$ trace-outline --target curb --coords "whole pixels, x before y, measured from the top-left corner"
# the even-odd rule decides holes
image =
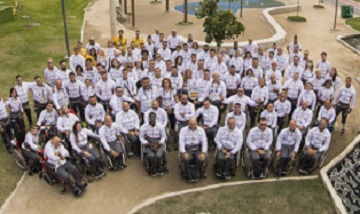
[[[8,196],[4,203],[1,207],[0,210],[0,214],[3,214],[10,203],[12,199],[13,199],[19,188],[21,184],[24,180],[25,179],[25,175],[28,173],[24,172],[20,180],[17,182],[16,187],[11,193],[9,197]]]

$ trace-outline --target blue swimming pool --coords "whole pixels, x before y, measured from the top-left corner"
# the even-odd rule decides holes
[[[275,7],[284,6],[285,4],[281,2],[274,0],[243,0],[243,8],[264,8]],[[191,2],[189,3],[188,4],[188,14],[191,15],[195,15],[196,11],[199,10],[200,6],[199,2]],[[236,11],[240,9],[240,0],[235,0],[234,2],[230,2],[230,9],[234,12],[232,13],[236,13]],[[229,8],[229,2],[226,0],[221,0],[218,4],[220,9],[223,10],[228,10]],[[184,11],[184,5],[182,4],[174,7],[174,9],[178,11],[183,13]]]

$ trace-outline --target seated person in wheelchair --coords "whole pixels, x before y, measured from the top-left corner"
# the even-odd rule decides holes
[[[87,124],[90,129],[95,131],[97,134],[97,132],[102,125],[105,115],[105,111],[103,105],[99,103],[97,103],[97,99],[95,95],[88,97],[88,103],[85,109],[85,119]]]
[[[37,122],[37,125],[40,127],[44,126],[44,130],[42,127],[40,132],[44,134],[45,135],[45,139],[49,139],[56,135],[57,133],[56,125],[57,123],[58,118],[58,114],[56,110],[54,109],[54,105],[51,101],[47,103],[46,108],[46,109],[41,112],[39,118]]]
[[[241,149],[243,141],[243,136],[242,131],[236,128],[235,124],[236,124],[235,118],[232,117],[227,120],[227,126],[220,128],[216,136],[215,141],[217,144],[217,153],[216,157],[217,165],[217,169],[216,176],[220,178],[231,179],[232,173],[229,171],[234,164],[235,154]]]
[[[208,145],[205,132],[203,128],[197,126],[196,118],[190,118],[188,126],[181,129],[179,136],[179,151],[181,155],[183,167],[186,178],[189,182],[194,182],[198,181],[198,173],[204,176],[204,170],[206,155],[208,149]],[[191,167],[191,163],[195,161],[196,168]]]
[[[165,129],[162,124],[156,122],[157,115],[153,112],[149,112],[149,123],[145,123],[141,126],[140,131],[140,140],[143,145],[146,146],[146,156],[150,163],[150,172],[152,176],[163,175],[163,160],[164,145],[166,137]]]
[[[305,149],[300,160],[299,172],[303,174],[307,174],[311,172],[312,169],[315,162],[316,161],[328,150],[331,138],[331,135],[328,129],[326,129],[328,122],[326,118],[322,118],[318,127],[314,127],[310,129],[305,139],[305,144],[306,148]]]
[[[69,153],[64,147],[61,143],[61,138],[58,136],[54,136],[51,140],[46,143],[45,148],[45,152],[44,154],[47,159],[47,165],[54,167],[54,171],[61,181],[64,182],[70,186],[74,194],[78,196],[87,188],[87,184],[82,182],[82,178],[78,171],[76,167],[69,162],[69,161],[64,158],[69,157]],[[75,179],[75,184],[70,178],[69,173]]]
[[[302,101],[301,106],[297,107],[292,116],[292,119],[296,120],[296,127],[301,131],[303,136],[305,136],[310,125],[312,121],[313,113],[313,111],[307,108],[307,101],[303,100],[305,101]]]
[[[266,118],[260,118],[258,126],[251,129],[248,135],[247,139],[247,143],[248,147],[249,147],[253,170],[253,179],[261,178],[265,178],[266,174],[266,170],[271,160],[271,153],[270,149],[273,141],[273,134],[271,129],[267,127],[267,123]],[[264,161],[262,165],[259,164],[260,160]]]
[[[227,120],[232,117],[235,118],[236,122],[236,128],[240,130],[243,134],[245,128],[246,122],[246,113],[241,110],[241,104],[239,103],[235,103],[234,107],[234,111],[230,112],[226,115],[225,124],[227,124]]]
[[[197,119],[201,114],[203,118],[203,120],[202,127],[205,131],[208,141],[209,150],[210,149],[214,149],[215,147],[214,139],[218,130],[218,117],[219,111],[217,107],[211,104],[209,100],[205,99],[203,103],[203,107],[200,108],[196,111],[195,116]]]
[[[57,130],[62,133],[62,140],[67,149],[70,149],[70,145],[67,145],[71,142],[69,140],[70,134],[72,131],[73,126],[77,120],[78,121],[79,121],[78,117],[75,114],[71,113],[68,107],[69,106],[64,105],[61,110],[62,110],[62,115],[58,118],[57,123]]]
[[[123,139],[121,135],[119,127],[114,123],[113,123],[110,115],[106,115],[104,120],[104,124],[99,130],[99,135],[101,143],[105,152],[107,153],[111,160],[111,168],[116,169],[118,164],[119,168],[123,168],[126,166],[122,157],[123,152],[124,153],[121,142]]]
[[[275,130],[275,128],[277,124],[277,114],[274,110],[274,104],[272,103],[268,103],[266,110],[262,111],[260,117],[262,118],[266,118],[267,124],[268,127],[272,129],[273,133]]]
[[[27,160],[29,164],[31,172],[35,171],[36,172],[41,172],[42,166],[41,166],[39,158],[38,153],[41,152],[41,148],[39,144],[39,133],[40,127],[36,125],[32,125],[30,131],[26,134],[24,142],[21,149],[22,153]]]
[[[70,140],[72,148],[80,157],[86,159],[89,163],[90,167],[89,172],[94,175],[95,179],[98,179],[104,175],[101,165],[100,155],[98,153],[91,143],[91,142],[88,141],[88,137],[99,139],[99,136],[92,131],[88,129],[83,127],[81,122],[79,121],[78,121],[74,124],[72,133],[70,135]],[[92,181],[91,177],[89,180]]]
[[[136,158],[140,158],[141,154],[140,147],[139,130],[140,126],[140,121],[138,115],[134,112],[136,111],[132,110],[127,102],[123,102],[122,106],[124,111],[120,111],[116,116],[116,124],[119,129],[120,133],[123,134],[126,139],[126,143],[130,143],[132,152],[128,151],[130,157],[131,156],[132,156]]]
[[[326,118],[328,121],[328,125],[327,127],[330,132],[332,131],[336,121],[335,122],[336,113],[335,109],[332,106],[330,101],[328,100],[327,100],[323,103],[325,104],[321,106],[317,120],[316,120],[314,125],[317,126],[319,125],[321,118]]]
[[[284,128],[280,133],[277,138],[276,147],[276,159],[280,161],[276,167],[276,177],[281,177],[281,175],[285,175],[287,174],[288,166],[290,159],[294,160],[295,156],[298,151],[299,147],[302,137],[302,135],[300,131],[296,126],[296,121],[294,120],[290,120],[288,128]]]

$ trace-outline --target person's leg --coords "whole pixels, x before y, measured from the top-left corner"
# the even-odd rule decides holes
[[[75,180],[76,184],[80,189],[84,190],[84,188],[85,188],[83,183],[82,180],[81,176],[78,171],[76,167],[69,162],[68,161],[63,165],[66,171],[71,174],[71,175]]]
[[[112,143],[111,147],[110,145],[111,149],[112,149],[118,153],[119,153],[119,155],[116,159],[115,157],[115,162],[117,162],[121,165],[119,166],[123,166],[124,164],[123,155],[122,157],[123,152],[122,147],[120,143],[121,142],[115,141],[117,142]]]
[[[347,115],[348,112],[347,111],[348,109],[347,108],[343,108],[342,111],[342,124],[344,125],[346,123]]]
[[[156,154],[156,163],[157,171],[161,176],[163,173],[163,155],[164,147],[161,145],[160,144],[157,150],[155,156]]]
[[[278,167],[277,165],[276,170],[276,176],[280,177],[281,175],[281,173],[285,163],[285,158],[286,160],[288,153],[288,149],[287,151],[286,145],[281,145],[280,155]]]
[[[196,167],[199,172],[203,173],[204,169],[204,164],[205,160],[201,160],[199,159],[199,155],[201,152],[202,151],[198,151],[195,153],[195,157],[194,157],[196,160]]]
[[[155,159],[156,155],[154,151],[150,149],[149,145],[147,148],[147,157],[149,161],[150,165],[149,168],[150,166],[150,171],[152,176],[155,176],[156,174],[156,163]]]
[[[317,153],[311,157],[309,157],[309,159],[307,163],[307,166],[306,171],[309,172],[313,169],[314,163],[321,157],[322,153],[323,152],[318,152],[320,153]]]
[[[255,118],[256,116],[255,107],[249,107],[250,122],[250,127],[253,127],[255,124]]]
[[[11,125],[10,126],[10,121],[7,125],[3,126],[5,136],[4,134],[5,137],[6,135],[6,139],[7,140],[3,141],[6,147],[6,149],[10,154],[11,152],[11,145],[10,141],[14,138]]]
[[[28,119],[29,125],[31,126],[33,124],[31,112],[30,106],[29,108],[25,108],[24,111]]]
[[[96,170],[101,167],[100,156],[96,150],[94,149],[88,149],[88,151],[92,156],[94,159],[94,169]]]
[[[217,154],[217,159],[216,157],[217,165],[217,170],[216,174],[218,177],[223,176],[225,165],[225,159],[224,154],[220,151],[218,149]]]
[[[264,176],[265,174],[265,172],[267,168],[271,161],[271,153],[268,149],[268,151],[266,151],[264,155],[261,158],[263,159],[263,163],[261,167],[261,174],[262,172]]]
[[[174,130],[175,126],[175,117],[173,112],[169,113],[168,112],[168,117],[170,124],[171,130]]]
[[[252,163],[253,169],[253,176],[255,177],[259,177],[260,175],[260,170],[259,163],[260,157],[257,151],[254,151],[250,150],[250,155]]]
[[[56,169],[56,174],[59,178],[62,181],[70,185],[70,187],[74,192],[79,191],[78,187],[76,186],[70,178],[68,172],[66,168],[66,165],[69,164],[68,162],[66,163],[65,164],[61,166]]]
[[[228,159],[225,160],[225,166],[224,173],[225,171],[225,176],[231,176],[231,172],[230,171],[231,167],[234,163],[234,161],[235,155],[231,155]]]
[[[27,151],[29,150],[21,149],[22,153],[27,161],[29,161],[29,165],[31,168],[31,170],[37,170],[35,171],[39,172],[41,171],[41,167],[40,162],[36,153],[32,151]]]
[[[128,139],[131,143],[132,150],[135,156],[140,157],[140,152],[141,154],[140,147],[140,143],[139,138],[138,136],[130,135],[128,133],[127,137]]]

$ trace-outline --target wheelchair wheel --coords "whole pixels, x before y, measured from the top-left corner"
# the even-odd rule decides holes
[[[47,184],[52,185],[54,184],[54,180],[45,172],[44,173],[43,171],[42,176],[46,182]]]
[[[13,157],[17,166],[22,169],[25,170],[27,168],[27,164],[26,161],[23,156],[21,152],[17,150],[14,150],[14,154]]]
[[[76,156],[75,155],[74,164],[80,173],[83,174],[86,172],[86,166],[84,164],[86,163],[82,163],[82,160],[80,158],[82,157]]]
[[[321,156],[319,161],[318,168],[322,167],[322,166],[324,162],[326,157],[326,153],[323,153],[325,154],[321,154],[323,155]]]

